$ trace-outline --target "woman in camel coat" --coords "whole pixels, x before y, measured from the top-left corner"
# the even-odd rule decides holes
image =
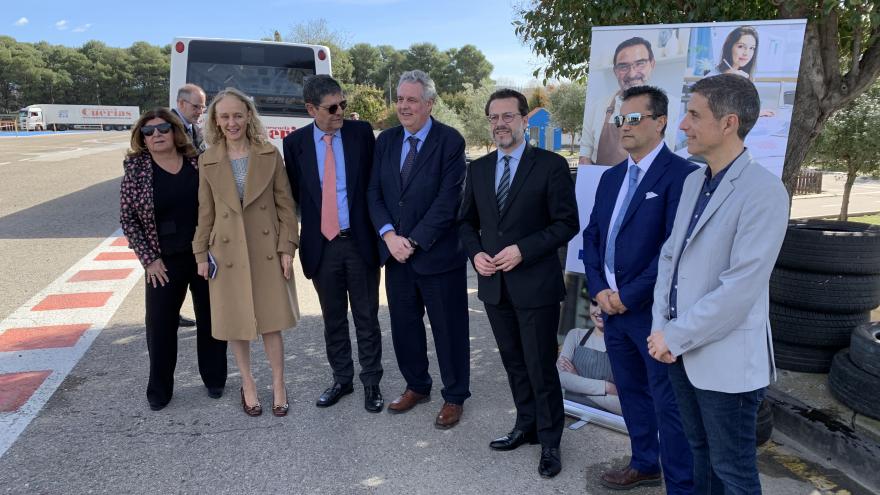
[[[250,341],[262,336],[273,375],[273,414],[284,416],[288,409],[284,380],[283,340],[280,332],[295,327],[299,314],[292,269],[292,259],[299,242],[295,214],[295,206],[281,156],[275,147],[267,142],[254,105],[248,97],[235,89],[227,88],[216,96],[209,107],[205,131],[210,147],[200,156],[199,215],[193,246],[200,275],[210,278],[209,253],[216,265],[216,272],[209,282],[213,337],[230,342],[242,377],[242,406],[247,414],[254,416],[262,413],[255,382],[250,369]]]

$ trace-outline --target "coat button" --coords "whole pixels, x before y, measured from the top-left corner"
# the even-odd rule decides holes
[[[268,229],[264,229],[263,232],[264,235],[268,235],[269,234],[269,230]]]
[[[226,237],[224,237],[220,240],[224,243],[228,243],[229,241],[230,240]]]
[[[222,215],[223,218],[227,218],[228,216],[228,212],[223,212]]]
[[[504,233],[503,231],[498,231],[498,236],[501,237],[505,234]]]
[[[404,202],[402,201],[400,201],[398,205],[398,206],[402,207],[404,206]]]
[[[266,205],[260,205],[259,207],[261,210],[265,210],[266,209]]]
[[[271,255],[267,255],[267,260],[271,260],[275,257],[274,256],[270,254]]]
[[[226,265],[227,268],[231,268],[233,265],[233,263],[231,262],[227,262]]]

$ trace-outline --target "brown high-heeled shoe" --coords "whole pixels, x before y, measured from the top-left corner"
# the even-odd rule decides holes
[[[273,415],[277,417],[281,417],[286,416],[289,410],[289,402],[287,399],[287,393],[285,389],[285,403],[282,405],[275,405],[273,397],[273,404],[272,411]]]
[[[261,415],[263,411],[260,403],[258,402],[252,406],[248,406],[246,402],[242,387],[240,388],[241,396],[241,402],[244,412],[248,415],[254,417]]]

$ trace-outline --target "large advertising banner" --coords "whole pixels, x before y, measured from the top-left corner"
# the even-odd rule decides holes
[[[665,136],[666,145],[681,157],[690,158],[684,135],[678,128],[690,97],[689,88],[699,79],[723,73],[734,73],[748,78],[756,85],[761,101],[760,118],[744,142],[752,156],[777,176],[781,176],[787,146],[806,20],[775,20],[638,26],[596,27],[592,30],[590,68],[578,164],[612,166],[626,160],[627,154],[620,145],[619,132],[613,118],[620,113],[621,95],[626,88],[648,84],[664,89],[669,99],[668,127]],[[583,174],[579,171],[576,185],[582,227],[587,227],[599,174]],[[582,239],[579,234],[569,244],[566,268],[569,272],[583,273]]]
[[[606,27],[593,28],[589,70],[576,188],[581,229],[586,228],[592,211],[599,179],[605,171],[627,159],[628,154],[620,145],[620,130],[614,123],[620,112],[622,91],[634,86],[649,85],[663,89],[669,98],[668,123],[664,139],[667,146],[676,153],[699,164],[701,158],[689,156],[685,135],[678,128],[686,111],[691,86],[702,78],[725,73],[733,73],[749,79],[757,88],[761,103],[760,118],[745,140],[745,145],[754,158],[777,176],[781,176],[787,145],[805,29],[807,20],[776,20],[664,25]],[[560,375],[564,380],[566,413],[620,431],[626,431],[618,407],[609,398],[616,398],[616,392],[594,395],[588,384],[600,380],[613,384],[613,376],[591,376],[604,360],[604,346],[593,344],[587,329],[576,328],[569,330],[560,360]],[[566,268],[569,272],[584,273],[582,235],[576,235],[568,245]],[[598,306],[590,305],[590,314],[596,333],[600,335],[603,324]]]

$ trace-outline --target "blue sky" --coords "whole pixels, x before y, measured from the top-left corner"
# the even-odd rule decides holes
[[[24,2],[6,1],[0,21],[0,33],[28,42],[42,41],[69,46],[78,46],[94,38],[111,46],[126,47],[139,40],[164,45],[177,36],[193,36],[252,39],[268,36],[276,29],[285,35],[298,23],[324,18],[330,28],[343,34],[349,44],[364,42],[375,45],[388,44],[401,49],[418,42],[432,42],[442,50],[467,44],[476,45],[494,66],[492,77],[508,83],[527,84],[538,61],[517,38],[513,29],[514,7],[522,0],[459,0],[436,2],[420,2],[405,0],[265,0],[261,2],[185,0],[147,0],[140,2],[113,0],[45,0]]]

